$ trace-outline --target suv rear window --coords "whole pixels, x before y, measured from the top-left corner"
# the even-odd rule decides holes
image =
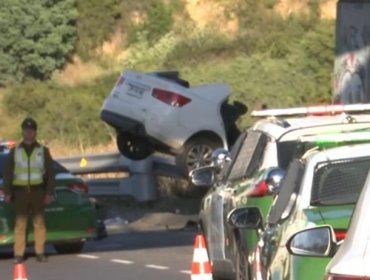
[[[367,177],[370,166],[370,158],[364,158],[360,159],[354,159],[333,161],[319,164],[316,166],[311,197],[311,205],[328,205],[347,204],[356,203]]]

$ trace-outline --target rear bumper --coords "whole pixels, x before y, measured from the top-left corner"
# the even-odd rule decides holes
[[[146,137],[150,142],[152,144],[160,150],[165,152],[170,151],[175,154],[176,154],[181,147],[184,141],[172,141],[172,139],[176,139],[178,137],[171,136],[172,131],[169,129],[164,132],[163,126],[157,124],[155,128],[148,132],[144,124],[139,121],[129,118],[107,110],[102,110],[100,114],[100,118],[105,122],[119,131],[123,131],[132,133],[139,136]]]
[[[106,110],[102,110],[100,116],[101,119],[108,124],[118,130],[127,131],[143,136],[147,136],[147,134],[144,125],[138,121],[132,119]]]

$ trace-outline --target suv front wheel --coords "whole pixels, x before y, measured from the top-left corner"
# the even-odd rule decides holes
[[[189,140],[190,141],[186,142],[181,153],[176,156],[176,164],[179,169],[186,178],[187,178],[190,171],[197,168],[204,166],[211,165],[212,163],[212,154],[215,149],[222,146],[222,142],[211,138],[201,137],[200,136]]]

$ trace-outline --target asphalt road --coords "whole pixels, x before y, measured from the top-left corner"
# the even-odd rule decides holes
[[[59,255],[53,250],[52,246],[48,245],[47,250],[49,257],[48,263],[36,263],[32,248],[27,248],[27,256],[26,267],[28,280],[75,280],[79,279],[94,280],[106,280],[123,279],[127,280],[146,279],[160,280],[167,279],[190,279],[190,270],[192,259],[195,231],[176,230],[170,231],[160,231],[130,232],[111,235],[106,239],[99,241],[91,241],[87,242],[81,254]],[[11,248],[0,248],[0,269],[1,279],[13,279],[13,273],[12,252]]]

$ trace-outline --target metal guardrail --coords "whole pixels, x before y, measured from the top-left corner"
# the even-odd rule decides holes
[[[72,174],[91,174],[113,172],[119,172],[123,171],[132,173],[139,172],[149,172],[159,176],[175,177],[180,178],[182,177],[181,173],[177,170],[174,157],[153,155],[147,159],[138,161],[131,160],[118,153],[103,153],[101,154],[94,154],[57,158],[56,160],[68,169]],[[148,166],[148,164],[152,164],[152,166]]]
[[[89,186],[89,194],[93,196],[103,195],[108,196],[126,195],[134,197],[137,201],[149,201],[156,200],[158,196],[158,189],[157,176],[180,178],[183,177],[176,167],[174,157],[154,155],[144,160],[137,161],[128,159],[117,153],[104,153],[102,154],[94,154],[57,158],[56,160],[68,169],[71,173],[79,175],[86,174],[106,173],[111,172],[129,172],[128,178],[108,179],[87,179],[85,180]]]

